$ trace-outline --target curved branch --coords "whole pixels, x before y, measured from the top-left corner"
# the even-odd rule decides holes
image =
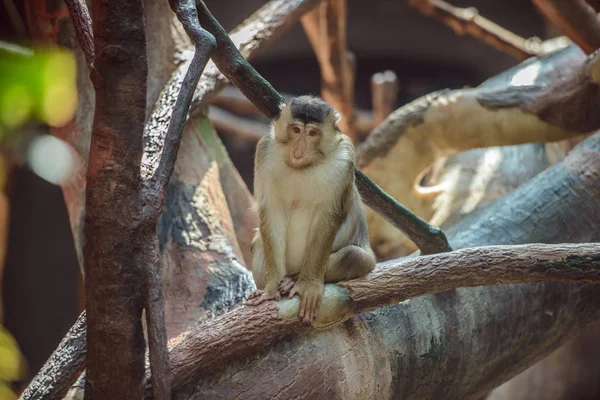
[[[423,255],[452,251],[444,233],[440,228],[432,226],[409,210],[385,192],[363,173],[356,168],[355,173],[356,184],[358,189],[365,204],[385,218],[390,223],[409,237],[417,246]]]

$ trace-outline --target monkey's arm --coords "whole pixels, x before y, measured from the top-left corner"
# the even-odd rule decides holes
[[[266,285],[260,298],[252,297],[248,304],[259,304],[266,300],[281,298],[277,287],[285,275],[285,241],[286,223],[284,215],[277,207],[281,206],[273,199],[273,194],[269,192],[269,186],[272,182],[266,177],[268,173],[266,163],[268,153],[272,151],[273,141],[269,134],[260,139],[257,145],[255,157],[254,183],[255,191],[256,207],[259,219],[259,231],[261,246],[255,249],[262,254],[253,254],[253,268],[264,269]],[[267,200],[271,194],[271,201]]]
[[[263,246],[264,256],[264,263],[266,282],[264,294],[271,298],[280,299],[280,294],[278,290],[279,284],[285,275],[285,248],[286,244],[284,239],[286,231],[285,218],[283,213],[273,209],[269,210],[263,204],[259,209],[259,229]]]

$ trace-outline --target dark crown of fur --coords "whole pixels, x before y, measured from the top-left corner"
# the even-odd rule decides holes
[[[295,97],[290,104],[290,109],[292,117],[305,123],[315,123],[322,124],[331,112],[333,112],[333,108],[326,102],[319,98],[306,95]]]

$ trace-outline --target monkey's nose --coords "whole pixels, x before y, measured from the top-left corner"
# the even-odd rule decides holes
[[[303,153],[299,152],[298,153],[296,152],[295,151],[293,155],[295,159],[301,159],[303,157]]]

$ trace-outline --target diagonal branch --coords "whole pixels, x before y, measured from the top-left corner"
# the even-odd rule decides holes
[[[423,255],[452,251],[445,234],[440,228],[432,226],[409,210],[384,191],[362,172],[356,168],[355,173],[356,184],[358,189],[365,204],[382,216],[395,227],[401,231],[411,239],[417,246]]]
[[[171,0],[170,5],[195,46],[195,52],[180,89],[172,114],[168,129],[166,134],[163,152],[154,176],[155,183],[164,191],[173,170],[184,126],[196,87],[209,58],[216,46],[215,38],[198,24],[198,13],[192,1]]]
[[[346,38],[346,21],[347,9],[346,0],[330,0],[321,4],[301,18],[301,22],[318,61],[321,70],[322,88],[322,98],[342,114],[340,124],[341,130],[356,142],[354,99],[354,79],[353,56],[347,51]]]
[[[273,108],[272,104],[281,104],[285,102],[284,98],[248,63],[239,51],[227,33],[210,12],[202,0],[197,2],[200,22],[206,29],[214,35],[217,43],[217,48],[211,57],[213,61],[219,69],[232,83],[238,87],[243,94],[252,99],[257,108],[270,118],[273,118],[279,114],[279,107]]]
[[[95,55],[94,42],[91,18],[86,4],[84,0],[64,0],[69,10],[75,30],[76,36],[85,56],[89,70],[92,70]]]
[[[598,19],[597,12],[584,0],[532,0],[536,7],[553,23],[558,26],[561,31],[588,54],[593,53],[596,49],[600,48],[600,22]]]
[[[206,29],[214,35],[217,41],[217,47],[212,56],[213,61],[225,76],[240,88],[247,98],[268,117],[272,119],[279,115],[280,109],[285,100],[248,62],[237,49],[224,30],[205,7],[203,2],[199,2],[199,15],[201,22]],[[448,251],[450,247],[440,229],[431,226],[416,216],[384,192],[373,182],[356,169],[357,183],[364,202],[368,205],[373,205],[376,211],[399,227],[416,243],[420,243],[425,247],[421,250],[428,254],[438,252]],[[402,212],[400,216],[395,212]],[[431,242],[430,246],[425,244]]]
[[[505,29],[491,21],[479,15],[478,10],[472,7],[466,8],[456,7],[442,0],[409,0],[408,3],[424,15],[440,20],[450,27],[458,35],[462,35],[466,33],[487,44],[499,50],[511,55],[520,60],[535,56],[546,54],[539,40],[525,39]]]
[[[397,304],[405,300],[457,288],[516,283],[559,282],[585,282],[600,283],[600,244],[586,244],[493,246],[465,249],[447,253],[413,258],[381,264],[365,278],[326,285],[324,299],[314,326],[322,328],[338,324],[355,315],[387,305]],[[196,326],[171,352],[174,393],[180,390],[184,384],[200,380],[221,370],[223,366],[236,360],[240,354],[250,358],[255,354],[290,335],[297,335],[309,329],[297,317],[299,298],[292,298],[274,302],[268,302],[256,307],[240,307],[219,318]]]

